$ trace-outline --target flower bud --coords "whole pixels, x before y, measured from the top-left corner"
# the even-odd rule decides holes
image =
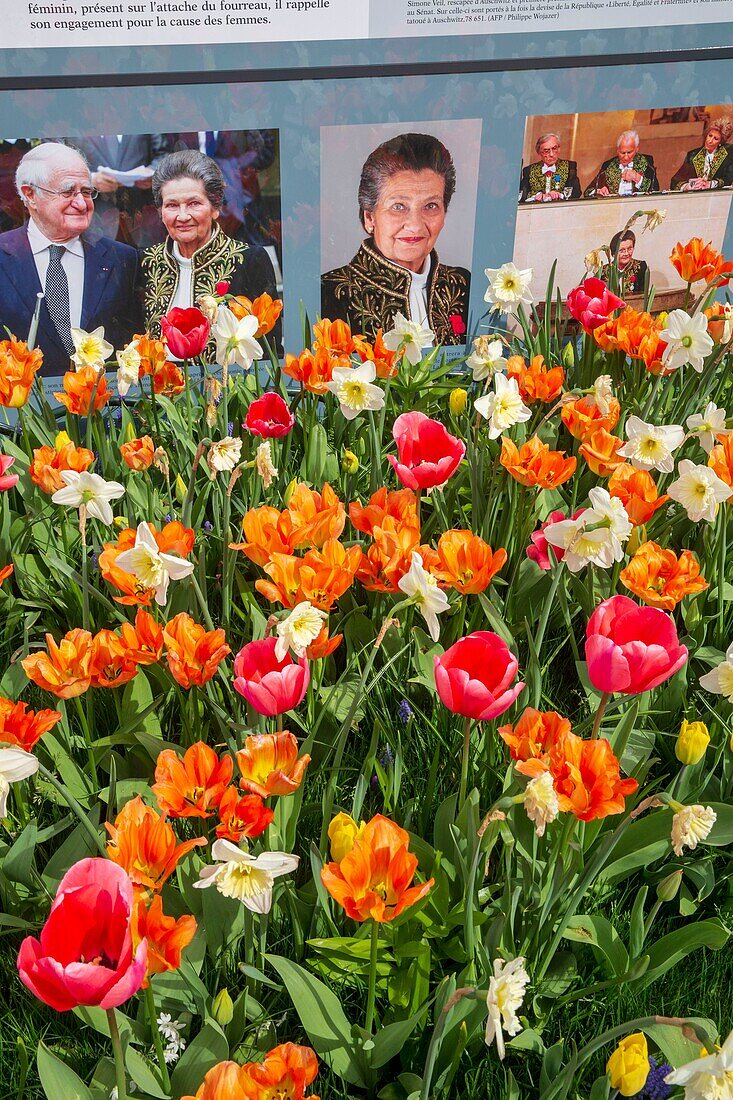
[[[70,437],[66,431],[61,431],[56,436],[54,442],[54,447],[57,452],[61,451],[63,447],[72,442]]]
[[[455,417],[462,415],[465,411],[467,403],[467,391],[462,388],[455,388],[450,395],[449,402],[450,412]]]
[[[115,527],[119,529],[123,529],[127,527],[128,523],[127,518],[123,516],[117,516],[113,518],[113,523]]]
[[[618,1089],[620,1095],[626,1097],[636,1095],[644,1087],[650,1068],[647,1043],[644,1034],[640,1032],[626,1036],[622,1039],[608,1060],[606,1068],[612,1087]]]
[[[359,460],[352,450],[345,449],[343,454],[341,466],[344,471],[349,474],[355,474],[359,467]]]
[[[695,765],[704,757],[710,738],[706,725],[699,721],[689,722],[683,719],[675,747],[675,753],[678,760],[684,765]]]
[[[332,819],[328,831],[332,859],[338,863],[352,850],[355,841],[362,830],[363,824],[358,826],[356,822],[348,813],[341,812]]]
[[[682,875],[682,869],[671,873],[659,882],[656,889],[656,894],[658,899],[663,902],[670,902],[676,897],[681,883]]]
[[[285,491],[284,496],[284,503],[286,507],[291,499],[296,487],[297,483],[298,483],[297,478],[294,478],[288,485]]]
[[[226,987],[218,993],[213,1002],[212,1007],[212,1014],[217,1023],[222,1027],[226,1027],[232,1021],[234,1012],[234,1007],[232,999]]]
[[[574,354],[574,347],[572,342],[568,341],[562,351],[562,361],[565,367],[570,368],[574,366],[575,355]]]
[[[197,300],[197,304],[201,311],[211,324],[215,324],[219,305],[217,299],[213,296],[208,294],[204,294]]]
[[[175,482],[175,494],[179,502],[183,503],[186,497],[187,491],[187,486],[180,474],[177,474]]]
[[[131,442],[136,439],[135,427],[131,420],[126,427],[125,434],[125,442]]]

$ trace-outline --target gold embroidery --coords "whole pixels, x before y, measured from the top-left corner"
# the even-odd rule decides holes
[[[545,176],[543,170],[543,162],[532,162],[529,167],[528,178],[529,182],[527,198],[531,198],[535,195],[546,190]],[[560,159],[556,164],[552,179],[552,190],[563,190],[567,182],[569,174],[569,161]]]
[[[695,170],[697,178],[704,178],[706,148],[700,147],[691,159],[691,162]],[[719,168],[726,158],[728,154],[726,149],[719,145],[712,159],[709,179],[714,179]]]
[[[606,179],[606,185],[611,193],[618,194],[621,181],[621,166],[617,156],[609,162],[604,171]],[[644,178],[637,186],[637,192],[647,192],[651,186],[651,180],[645,176],[650,162],[646,156],[637,152],[634,156],[634,170],[640,172]]]

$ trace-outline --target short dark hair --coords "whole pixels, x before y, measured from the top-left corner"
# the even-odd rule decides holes
[[[221,170],[214,160],[197,150],[186,149],[168,154],[161,159],[152,178],[153,199],[157,207],[162,206],[162,188],[167,183],[179,179],[188,178],[202,183],[208,200],[217,211],[223,206],[225,182]]]
[[[442,176],[444,181],[443,207],[447,210],[456,187],[456,172],[451,154],[439,140],[431,135],[406,133],[385,141],[371,153],[363,165],[358,192],[359,216],[362,224],[366,229],[364,214],[375,209],[383,188],[390,176],[401,171],[419,172],[425,170],[431,170]]]
[[[636,241],[636,237],[633,231],[629,229],[626,230],[617,232],[612,238],[610,242],[610,250],[613,256],[616,256],[622,242],[629,239],[635,246]]]

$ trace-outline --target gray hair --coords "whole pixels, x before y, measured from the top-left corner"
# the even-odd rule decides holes
[[[535,144],[535,150],[538,154],[541,147],[548,139],[552,137],[556,138],[559,146],[561,143],[561,136],[555,132],[548,132],[539,136]]]
[[[444,207],[447,211],[456,186],[456,171],[450,152],[437,138],[431,135],[404,133],[384,142],[369,154],[362,168],[358,193],[359,215],[363,227],[365,228],[365,213],[372,213],[376,207],[383,189],[392,174],[404,171],[416,173],[426,170],[433,171],[442,177]]]
[[[186,149],[168,154],[162,158],[156,169],[152,178],[153,199],[157,207],[162,207],[162,189],[165,184],[180,179],[189,179],[200,182],[203,186],[207,199],[216,210],[220,210],[223,204],[225,183],[222,172],[214,160],[197,150]]]
[[[22,191],[22,187],[41,188],[47,185],[55,170],[74,161],[79,161],[88,169],[87,160],[81,152],[69,145],[55,142],[46,142],[32,148],[23,156],[18,165],[15,177],[16,188],[21,199],[25,204],[26,198]]]
[[[616,145],[617,150],[621,143],[627,140],[632,140],[637,149],[640,143],[639,133],[634,130],[624,130],[618,137]]]

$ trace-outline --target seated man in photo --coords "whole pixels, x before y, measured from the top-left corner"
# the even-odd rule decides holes
[[[555,201],[580,198],[581,193],[578,179],[576,162],[560,158],[560,137],[555,133],[546,133],[538,138],[534,148],[541,159],[522,169],[519,202]]]
[[[653,159],[650,155],[639,153],[640,138],[636,131],[628,130],[621,133],[618,138],[616,156],[604,161],[598,173],[584,191],[585,197],[631,196],[644,193],[659,192],[659,185]]]
[[[36,344],[43,352],[45,374],[60,374],[68,370],[74,347],[71,334],[72,327],[91,331],[103,325],[106,339],[120,350],[140,329],[141,319],[135,292],[138,260],[135,249],[103,237],[92,240],[85,236],[93,218],[95,193],[87,163],[79,153],[62,144],[44,143],[30,150],[21,160],[16,173],[17,189],[30,218],[25,226],[0,234],[0,328],[7,328],[17,339],[27,339],[39,292],[43,294]]]

